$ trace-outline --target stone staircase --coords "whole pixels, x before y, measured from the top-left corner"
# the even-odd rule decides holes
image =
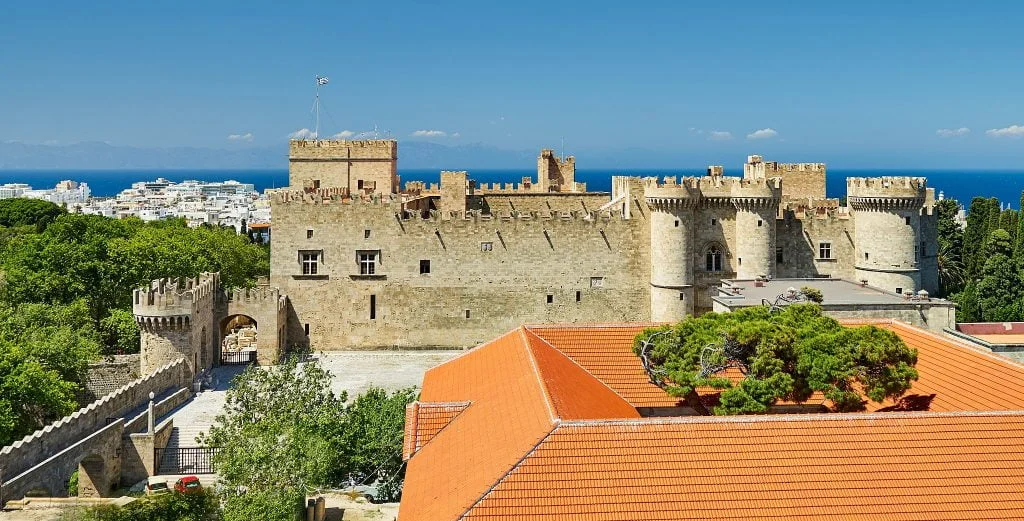
[[[158,473],[162,475],[170,474],[199,473],[208,465],[208,452],[201,448],[200,444],[195,441],[198,435],[206,430],[204,425],[188,425],[181,427],[173,427],[166,447],[162,452],[161,462],[159,462]]]

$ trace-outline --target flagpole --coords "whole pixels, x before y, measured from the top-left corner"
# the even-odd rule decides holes
[[[314,140],[318,139],[319,133],[319,93],[320,79],[318,75],[315,82],[316,86],[315,103],[316,119],[315,123]]]

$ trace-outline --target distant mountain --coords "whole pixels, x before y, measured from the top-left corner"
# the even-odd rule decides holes
[[[287,167],[287,144],[237,149],[215,149],[191,147],[150,148],[109,145],[101,142],[86,142],[68,145],[49,145],[2,142],[0,146],[0,169],[65,169],[69,170],[108,169],[282,169]],[[450,146],[426,142],[404,141],[399,144],[400,166],[405,169],[529,168],[535,163],[536,151],[509,151],[481,144]]]

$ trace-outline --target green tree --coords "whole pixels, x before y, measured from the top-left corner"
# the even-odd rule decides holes
[[[1012,253],[1012,243],[1010,235],[1005,229],[995,229],[990,235],[983,251],[986,259],[981,271],[977,289],[982,321],[992,322],[1013,321],[1021,320],[1021,303],[1024,298],[1024,282],[1022,282],[1020,270],[1011,257]]]
[[[67,211],[55,204],[41,200],[18,198],[0,199],[0,227],[34,226],[40,231],[56,218]]]
[[[966,226],[963,238],[963,244],[965,275],[968,280],[977,280],[985,260],[983,250],[985,242],[992,230],[998,228],[999,212],[999,201],[994,198],[975,197],[970,204],[966,219]]]
[[[140,330],[132,312],[124,309],[113,309],[108,316],[101,320],[99,324],[99,329],[103,338],[104,348],[104,354],[133,353],[138,353],[140,349]]]
[[[253,489],[241,494],[232,494],[227,496],[224,505],[223,521],[293,521],[304,518],[304,506],[306,495],[293,489],[279,489],[259,490]]]
[[[982,310],[978,290],[978,283],[974,281],[968,281],[962,291],[949,297],[958,305],[956,318],[958,323],[973,322],[978,322],[982,321]]]
[[[41,304],[25,304],[15,307],[0,306],[0,446],[8,444],[74,411],[78,406],[76,395],[89,364],[99,356],[99,335],[92,327],[84,301],[65,306],[49,306]]]
[[[878,402],[897,398],[907,391],[916,377],[916,350],[909,348],[892,332],[871,326],[847,328],[823,314],[816,304],[790,305],[775,314],[766,307],[753,307],[730,313],[708,313],[699,317],[690,317],[676,324],[647,329],[635,338],[634,349],[639,355],[645,343],[652,343],[647,355],[653,364],[666,373],[666,389],[671,395],[685,398],[691,404],[698,403],[697,388],[706,386],[723,390],[714,414],[764,413],[779,400],[804,402],[816,391],[821,391],[839,412],[864,409],[865,398]],[[736,384],[718,374],[702,375],[702,356],[707,365],[718,369],[737,363],[748,370],[747,376]]]
[[[959,203],[951,198],[936,202],[938,253],[938,266],[940,281],[940,295],[949,295],[961,291],[965,281],[965,277],[963,261],[963,240],[964,232],[956,221],[956,217],[960,209]]]
[[[332,484],[339,485],[352,482],[365,483],[377,483],[377,500],[387,502],[398,501],[404,476],[404,464],[402,457],[405,414],[406,406],[417,399],[417,391],[412,388],[403,389],[390,394],[382,388],[372,388],[356,398],[346,409],[344,428],[341,445],[347,449],[341,454],[343,461],[337,466],[331,480]]]
[[[1017,227],[1015,238],[1014,251],[1013,256],[1019,267],[1024,268],[1024,219],[1018,218]],[[1020,204],[1024,205],[1024,193],[1023,191],[1020,200]],[[1024,211],[1024,207],[1020,205],[1021,211]]]
[[[60,517],[61,521],[218,521],[222,518],[220,505],[216,495],[207,489],[186,494],[175,492],[152,496],[146,496],[124,506],[110,505],[103,505],[77,510],[67,511]],[[253,517],[250,521],[263,518]]]

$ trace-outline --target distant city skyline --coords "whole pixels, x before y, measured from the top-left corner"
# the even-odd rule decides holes
[[[719,6],[648,3],[641,7],[609,2],[575,4],[525,1],[504,5],[391,3],[120,3],[86,4],[60,1],[44,4],[8,3],[0,11],[0,141],[63,146],[87,141],[142,148],[194,147],[235,151],[280,146],[291,136],[307,137],[316,126],[311,110],[317,74],[331,79],[323,86],[320,137],[358,137],[374,130],[406,142],[423,141],[456,147],[474,144],[517,152],[564,145],[585,164],[587,153],[649,151],[735,166],[753,152],[778,161],[818,161],[850,167],[1018,168],[1024,156],[1024,71],[1014,65],[1024,60],[1016,23],[1024,16],[1022,5],[923,2],[835,4],[792,2],[783,7],[745,1]]]

